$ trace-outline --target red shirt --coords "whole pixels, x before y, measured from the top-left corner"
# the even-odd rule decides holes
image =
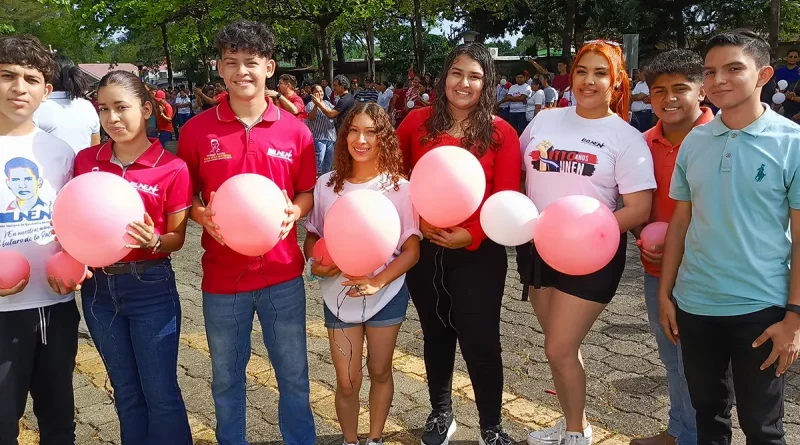
[[[192,204],[192,191],[190,175],[185,162],[163,149],[158,139],[151,139],[151,146],[126,168],[113,161],[113,140],[82,150],[77,154],[74,163],[74,176],[95,171],[101,171],[118,175],[130,182],[139,193],[143,201],[146,212],[151,216],[157,234],[165,234],[168,230],[168,216],[189,208]],[[121,261],[126,262],[155,259],[168,257],[169,253],[152,254],[148,249],[134,249]]]
[[[490,148],[479,160],[484,170],[487,185],[483,202],[494,193],[506,190],[519,191],[522,166],[519,138],[513,127],[502,119],[495,117],[494,122],[494,139],[500,147],[495,151]],[[431,106],[410,111],[399,127],[397,131],[404,158],[404,169],[407,175],[419,159],[426,153],[432,149],[441,146],[449,145],[462,146],[461,140],[446,134],[440,136],[438,140],[423,144],[420,139],[427,134],[423,124],[430,117],[432,110]],[[479,207],[474,214],[459,226],[468,230],[472,236],[473,242],[466,250],[474,250],[478,248],[486,236],[481,227],[479,218],[481,209]]]
[[[162,131],[173,132],[173,125],[171,120],[164,119],[159,112],[156,117],[157,127],[158,131]],[[162,101],[158,104],[163,110],[163,114],[164,114],[171,119],[174,115],[172,106],[166,101]]]
[[[297,118],[302,120],[307,118],[307,114],[305,110],[305,105],[303,99],[298,94],[294,94],[290,96],[286,96],[289,101],[297,108],[298,112],[297,114],[294,114]]]
[[[568,74],[560,74],[555,76],[551,84],[553,88],[555,88],[559,93],[563,93],[566,88],[569,87],[570,82]]]
[[[312,133],[304,123],[269,102],[261,120],[248,130],[237,118],[226,100],[212,109],[189,120],[181,134],[178,144],[178,155],[187,163],[192,179],[195,194],[200,193],[204,203],[209,201],[211,192],[216,191],[223,182],[233,176],[244,173],[256,173],[269,178],[293,200],[297,193],[312,191],[316,181],[316,164]],[[202,245],[206,251],[202,258],[203,274],[202,290],[210,293],[225,294],[253,291],[301,277],[304,266],[304,258],[297,241],[296,226],[287,238],[279,243],[261,259],[244,256],[215,241],[205,231],[202,236]]]
[[[656,126],[646,132],[644,136],[652,154],[655,178],[657,187],[653,194],[651,213],[648,223],[657,222],[665,222],[669,223],[676,206],[675,201],[669,197],[669,192],[673,173],[680,146],[680,144],[674,146],[663,136],[663,123],[660,119]],[[714,119],[714,113],[708,108],[702,106],[703,115],[695,122],[695,126],[706,124]],[[660,265],[653,264],[643,261],[644,270],[653,276],[660,277]]]

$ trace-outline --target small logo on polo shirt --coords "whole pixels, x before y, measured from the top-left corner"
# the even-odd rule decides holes
[[[154,195],[158,195],[158,184],[154,185],[148,185],[143,183],[139,183],[131,181],[129,181],[132,186],[137,190],[149,194]]]
[[[761,165],[758,169],[755,178],[754,178],[756,182],[761,182],[764,178],[766,176],[765,169],[765,164],[761,164]]]
[[[204,159],[204,163],[220,160],[232,159],[232,156],[221,149],[218,139],[215,138],[210,140],[210,149],[208,153]]]
[[[267,155],[270,156],[275,157],[286,160],[290,162],[292,161],[292,151],[289,150],[287,151],[278,150],[272,147],[268,148]]]
[[[605,143],[594,141],[587,138],[583,138],[582,137],[581,142],[582,143],[594,146],[598,148],[603,148],[605,147]]]

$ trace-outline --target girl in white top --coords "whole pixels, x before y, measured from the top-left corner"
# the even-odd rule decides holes
[[[614,213],[622,235],[616,255],[606,267],[592,274],[580,276],[562,274],[544,263],[533,245],[533,270],[519,271],[530,274],[532,286],[530,290],[532,306],[545,335],[545,349],[559,400],[565,417],[553,427],[529,434],[528,444],[590,445],[592,432],[585,415],[586,377],[579,348],[588,331],[615,294],[624,269],[627,241],[626,232],[646,222],[650,214],[652,191],[656,186],[651,155],[642,135],[626,122],[630,100],[630,86],[619,45],[602,41],[587,42],[579,52],[570,74],[570,84],[577,103],[575,107],[549,109],[538,114],[521,135],[520,139],[526,171],[526,192],[541,212],[554,201],[567,195],[586,195],[597,199],[612,211],[616,210],[618,197],[622,196],[624,207]]]
[[[368,354],[367,366],[371,382],[369,404],[372,414],[367,445],[382,443],[382,433],[393,397],[392,357],[400,327],[405,318],[409,297],[404,274],[418,261],[420,234],[418,223],[419,218],[412,206],[410,198],[410,184],[402,177],[403,159],[396,133],[386,112],[377,103],[357,103],[343,122],[335,147],[333,171],[320,177],[314,189],[315,204],[306,223],[308,233],[303,247],[313,275],[319,277],[324,301],[325,322],[328,332],[332,357],[337,376],[336,409],[345,444],[358,444],[359,393],[362,380],[362,350],[366,334]],[[376,190],[387,196],[396,207],[401,220],[401,236],[394,254],[384,265],[368,276],[354,277],[343,275],[335,265],[324,266],[312,258],[314,245],[323,236],[324,216],[341,195],[360,189]]]

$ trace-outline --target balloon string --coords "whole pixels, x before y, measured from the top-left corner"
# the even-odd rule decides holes
[[[350,388],[354,387],[352,379],[351,370],[353,355],[353,345],[344,328],[344,322],[342,322],[340,316],[341,308],[348,297],[347,295],[348,289],[343,287],[337,296],[337,309],[336,314],[337,322],[334,322],[334,325],[339,325],[339,329],[341,330],[343,336],[349,345],[349,353],[347,371]],[[345,356],[344,351],[336,338],[335,331],[335,327],[333,337],[334,343],[342,356]],[[355,289],[355,286],[350,286],[349,290]],[[363,314],[362,316],[362,323],[363,321]],[[343,296],[341,300],[339,298]]]
[[[452,296],[445,286],[444,277],[444,272],[443,259],[445,248],[440,246],[439,245],[439,249],[441,249],[441,254],[439,258],[439,265],[441,269],[442,273],[441,278],[441,284],[442,288],[447,295],[450,299],[450,305],[448,309],[448,320],[450,325],[457,334],[459,334],[458,328],[456,329],[452,320],[452,312],[455,302]]]
[[[436,300],[435,311],[437,316],[444,327],[447,328],[447,324],[441,316],[439,312],[440,293],[437,287],[436,281],[436,277],[440,267],[442,270],[442,284],[443,280],[444,270],[441,262],[437,263],[437,255],[442,256],[443,252],[442,247],[437,245],[434,251],[434,256],[433,260],[434,264],[434,272],[432,280],[432,285],[437,297]]]

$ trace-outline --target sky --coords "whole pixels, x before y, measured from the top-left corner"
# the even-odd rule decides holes
[[[461,25],[458,23],[447,20],[443,20],[439,27],[433,28],[432,33],[441,35],[449,33],[452,28]],[[522,37],[522,34],[518,32],[514,34],[508,34],[508,33],[504,36],[504,40],[508,40],[511,42],[512,46],[516,46],[517,40]]]

